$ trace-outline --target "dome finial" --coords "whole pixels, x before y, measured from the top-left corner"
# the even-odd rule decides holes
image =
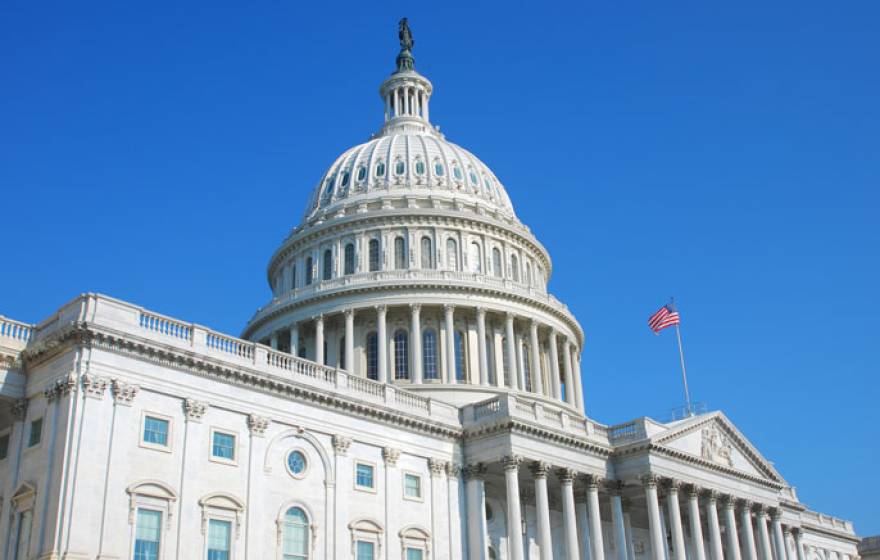
[[[399,38],[401,50],[397,57],[397,69],[395,73],[414,70],[414,59],[411,52],[414,42],[406,16],[399,21]]]

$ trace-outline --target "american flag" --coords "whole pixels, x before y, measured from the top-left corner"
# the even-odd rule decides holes
[[[657,334],[662,330],[668,327],[678,325],[680,324],[680,315],[671,303],[662,307],[649,318],[648,322],[649,326],[654,333]]]

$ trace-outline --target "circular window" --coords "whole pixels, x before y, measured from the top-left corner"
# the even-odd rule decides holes
[[[286,463],[289,471],[292,475],[299,478],[303,476],[308,466],[305,455],[301,451],[295,450],[288,454]]]

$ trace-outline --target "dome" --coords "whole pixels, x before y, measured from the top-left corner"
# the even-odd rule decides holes
[[[398,197],[410,195],[448,197],[482,205],[485,209],[513,218],[514,212],[509,198],[502,184],[488,166],[467,150],[446,140],[437,132],[426,127],[424,132],[404,131],[392,127],[367,142],[351,148],[340,155],[323,176],[312,193],[305,217],[307,222],[324,214],[333,214],[342,207],[362,203],[388,196]]]

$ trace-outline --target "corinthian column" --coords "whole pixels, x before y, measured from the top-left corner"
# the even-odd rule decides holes
[[[547,486],[547,477],[549,470],[549,464],[542,462],[536,462],[532,465],[531,470],[535,483],[536,507],[538,532],[537,537],[539,547],[541,560],[553,560],[552,538],[550,521],[549,500]]]
[[[627,536],[626,524],[623,511],[623,506],[621,494],[622,486],[622,481],[614,481],[609,486],[611,493],[611,505],[613,521],[614,535],[617,542],[617,560],[628,560],[628,556],[629,540]]]
[[[354,357],[354,309],[349,309],[345,311],[345,363],[340,366],[348,372],[353,375]]]
[[[572,406],[576,406],[576,390],[574,385],[572,367],[571,362],[572,358],[570,349],[571,345],[567,340],[563,342],[563,363],[565,379],[565,402]]]
[[[772,523],[774,540],[776,545],[777,556],[777,560],[787,560],[787,551],[781,523],[782,513],[781,509],[775,508],[772,513]]]
[[[508,542],[510,554],[510,560],[524,560],[523,543],[521,531],[522,523],[518,474],[521,458],[517,456],[507,456],[502,461],[505,476],[507,507],[507,520]]]
[[[758,533],[762,557],[762,560],[773,560],[770,540],[768,528],[768,510],[766,506],[762,504],[756,508],[756,516],[758,529]]]
[[[688,488],[688,508],[691,534],[693,542],[694,552],[695,553],[694,560],[706,560],[700,515],[699,500],[699,490],[696,486],[692,485]]]
[[[743,532],[744,556],[746,560],[758,560],[755,538],[752,522],[751,513],[752,503],[748,500],[743,500],[740,512],[740,525]]]
[[[720,528],[717,511],[717,502],[718,494],[714,491],[708,491],[707,496],[706,507],[710,537],[710,547],[712,554],[712,560],[724,560],[722,551],[723,549]]]
[[[412,359],[412,369],[413,373],[412,380],[413,383],[422,383],[423,374],[422,367],[422,341],[421,336],[420,313],[421,305],[416,303],[411,305],[411,337]]]
[[[387,310],[386,305],[380,305],[376,307],[377,313],[377,329],[378,355],[377,359],[378,379],[381,383],[386,383],[388,379],[387,354],[386,314]]]
[[[551,328],[548,345],[550,357],[550,377],[552,392],[552,397],[556,399],[561,399],[559,361],[557,343],[557,334],[555,330]]]
[[[456,383],[455,345],[454,326],[454,306],[450,304],[444,305],[446,340],[446,368],[447,376],[446,383]]]
[[[477,315],[477,335],[478,339],[477,343],[478,349],[480,385],[484,386],[489,386],[488,371],[488,357],[486,345],[485,308],[479,307],[476,309]]]
[[[566,558],[569,560],[580,560],[573,487],[574,478],[576,474],[574,470],[570,469],[561,469],[557,471],[557,475],[560,480],[562,497],[564,529],[566,548]],[[588,494],[587,499],[588,509],[590,509],[589,518],[591,526],[591,542],[595,542],[595,538],[593,534],[593,517],[591,499]],[[603,560],[597,557],[593,560]]]
[[[658,476],[653,475],[644,475],[641,480],[645,488],[651,544],[652,556],[653,560],[665,560],[664,550],[665,546],[665,539],[661,529],[661,519],[657,491]]]
[[[540,395],[544,395],[543,378],[541,374],[541,370],[540,351],[538,335],[538,323],[533,319],[530,323],[530,357],[531,361],[530,368],[533,381],[532,386],[534,392]]]
[[[487,524],[485,516],[485,492],[483,479],[486,469],[483,463],[467,466],[463,471],[466,486],[468,541],[468,557],[477,560],[484,560],[488,557],[487,550],[486,528]]]
[[[324,324],[323,315],[318,315],[315,319],[315,329],[316,333],[315,338],[315,362],[323,366],[325,362],[324,349]]]
[[[681,519],[680,508],[678,496],[679,496],[680,482],[673,480],[669,484],[667,490],[667,506],[672,536],[673,546],[673,552],[675,560],[686,560],[686,556],[683,531]]]
[[[723,501],[727,542],[727,560],[741,560],[738,536],[735,517],[735,506],[736,498],[731,495],[726,495]]]
[[[505,322],[508,370],[510,385],[510,389],[519,390],[517,361],[516,342],[514,332],[514,315],[511,313],[507,313]]]

